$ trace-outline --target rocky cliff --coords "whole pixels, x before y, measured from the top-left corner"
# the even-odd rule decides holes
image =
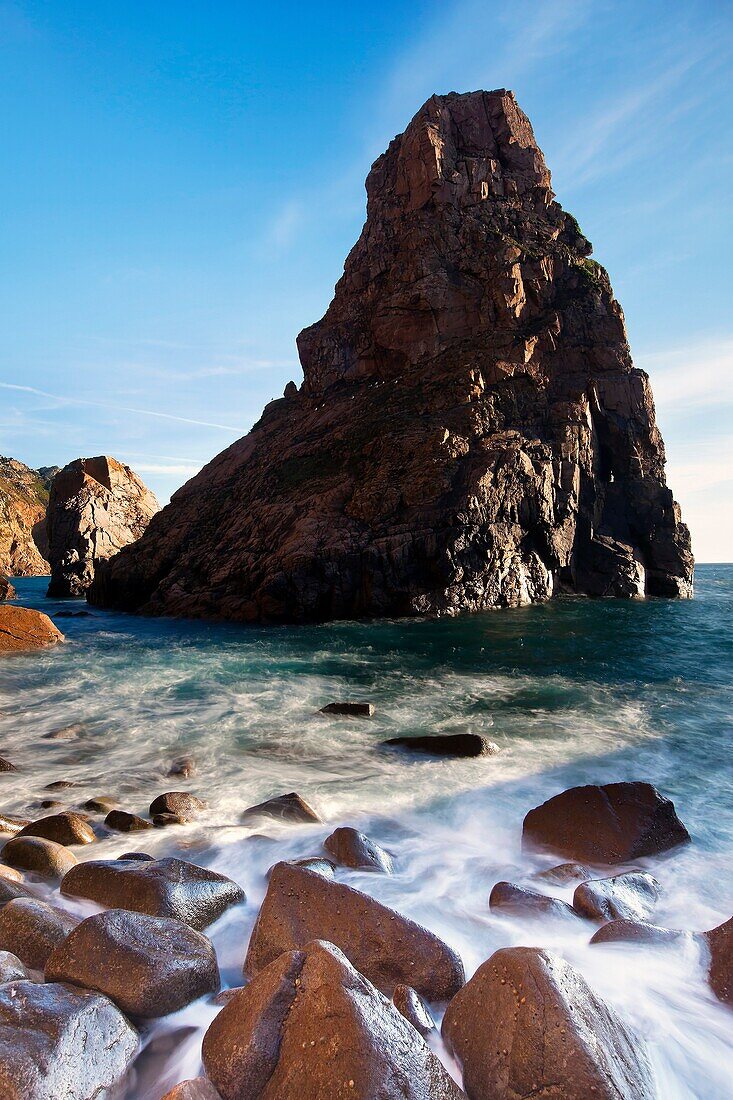
[[[63,468],[55,477],[51,489],[47,514],[48,552],[51,569],[50,596],[81,596],[91,584],[97,565],[141,537],[154,513],[160,509],[156,498],[130,468],[110,457],[99,457],[75,460]]]
[[[543,600],[564,589],[600,596],[691,595],[693,564],[688,533],[664,476],[665,458],[647,375],[633,367],[621,308],[576,221],[555,202],[548,171],[530,125],[510,92],[502,91],[433,96],[374,164],[367,180],[367,218],[326,315],[297,339],[305,380],[268,405],[254,429],[205,467],[152,522],[144,537],[101,569],[89,597],[93,602],[131,610],[258,621],[303,621],[345,617],[457,612]]]
[[[45,515],[50,485],[59,467],[45,467],[36,471],[13,458],[0,457],[0,572],[12,576],[30,576],[47,574],[50,570],[46,560],[47,544],[45,529]]]

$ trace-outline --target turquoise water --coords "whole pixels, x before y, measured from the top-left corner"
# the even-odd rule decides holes
[[[692,930],[713,927],[733,914],[733,768],[730,750],[733,707],[733,566],[702,566],[697,571],[695,600],[630,602],[563,599],[539,606],[440,621],[397,621],[290,628],[253,628],[138,618],[92,610],[88,617],[56,619],[69,644],[43,653],[9,658],[0,665],[0,751],[22,770],[2,777],[4,810],[24,812],[52,780],[67,779],[78,785],[57,796],[71,807],[96,794],[115,794],[130,811],[145,812],[153,796],[172,787],[191,790],[208,800],[209,809],[196,826],[102,840],[80,858],[98,858],[142,846],[153,854],[178,852],[233,876],[247,890],[248,905],[224,917],[212,930],[227,985],[239,984],[246,942],[266,886],[264,872],[276,859],[313,854],[336,824],[355,824],[394,852],[398,871],[391,878],[344,871],[342,878],[428,925],[460,950],[469,973],[500,945],[538,942],[564,953],[648,1041],[662,1097],[730,1097],[733,1077],[733,1015],[709,993],[697,952],[587,946],[589,927],[541,928],[498,918],[487,911],[488,893],[498,878],[518,880],[551,861],[520,853],[521,819],[532,806],[572,784],[623,779],[649,779],[673,800],[695,843],[664,858],[644,861],[666,888],[654,922]],[[215,1010],[199,1003],[155,1026],[129,1096],[155,1100],[176,1080],[197,1072],[201,1034]],[[484,732],[500,745],[501,756],[469,761],[414,759],[380,748],[380,741],[399,733],[468,731]],[[242,810],[268,796],[296,789],[318,809],[326,824],[252,831],[238,822]],[[45,578],[17,580],[19,602],[48,612],[85,609],[84,603],[45,599]],[[340,698],[368,698],[377,708],[373,720],[333,719],[318,713],[324,703]],[[171,760],[185,752],[196,756],[199,774],[185,783],[164,778]],[[65,725],[78,727],[72,740],[49,740],[44,736]]]

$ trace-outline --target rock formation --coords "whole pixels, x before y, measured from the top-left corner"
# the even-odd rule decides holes
[[[82,596],[91,583],[98,562],[110,558],[121,549],[140,538],[159,506],[155,497],[131,469],[113,458],[101,456],[93,458],[76,460],[64,467],[54,478],[49,499],[47,515],[48,553],[52,573],[48,596]]]
[[[45,467],[35,471],[13,458],[0,457],[0,573],[12,576],[33,576],[47,574],[50,570],[46,559],[47,549],[45,518],[50,486],[59,467]]]
[[[31,609],[4,604],[0,609],[0,653],[9,653],[44,648],[64,641],[64,636],[47,616],[41,612]]]
[[[432,96],[373,166],[367,180],[367,220],[324,317],[297,338],[305,382],[288,384],[283,398],[269,404],[251,432],[217,457],[175,495],[141,540],[99,571],[90,601],[127,610],[254,621],[296,621],[473,610],[544,600],[563,588],[599,596],[690,596],[693,567],[689,535],[664,477],[665,456],[646,373],[633,367],[620,306],[576,221],[555,202],[549,175],[529,122],[509,91]]]

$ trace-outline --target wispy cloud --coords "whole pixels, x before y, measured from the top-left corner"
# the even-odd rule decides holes
[[[709,406],[722,406],[733,404],[733,336],[724,336],[717,339],[708,339],[694,343],[636,355],[635,363],[650,374],[657,408],[667,411],[687,410]]]

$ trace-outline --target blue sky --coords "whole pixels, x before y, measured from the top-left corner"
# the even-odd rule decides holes
[[[728,2],[569,0],[353,3],[137,2],[0,2],[0,89],[4,170],[0,176],[1,254],[0,452],[37,466],[105,452],[131,464],[163,500],[212,456],[246,431],[289,379],[302,379],[294,344],[298,330],[322,315],[365,215],[364,179],[370,164],[431,93],[509,86],[529,115],[550,166],[558,199],[579,219],[625,310],[635,362],[650,372],[669,455],[669,480],[683,506],[699,560],[732,560],[733,314],[730,303],[733,94],[733,6]]]

